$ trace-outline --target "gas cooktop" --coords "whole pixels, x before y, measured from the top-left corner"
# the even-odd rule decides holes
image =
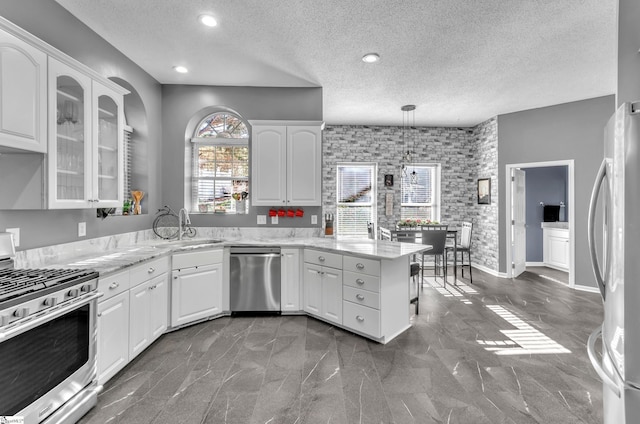
[[[98,273],[92,270],[76,269],[0,269],[0,310],[25,301],[52,293],[83,282],[98,278]]]

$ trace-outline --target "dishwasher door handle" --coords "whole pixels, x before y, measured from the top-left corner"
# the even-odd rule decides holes
[[[261,257],[279,257],[282,255],[279,253],[231,253],[231,256],[237,257],[238,256],[242,256]]]

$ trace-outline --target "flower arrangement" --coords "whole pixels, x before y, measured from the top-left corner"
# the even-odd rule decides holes
[[[412,218],[406,218],[408,219],[403,219],[399,221],[397,225],[399,228],[414,227],[433,224],[438,224],[438,221],[432,221],[428,219]]]

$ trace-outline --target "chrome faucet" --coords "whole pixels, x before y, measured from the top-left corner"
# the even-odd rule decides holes
[[[179,223],[179,227],[178,240],[182,240],[182,237],[184,233],[186,233],[185,225],[191,225],[190,217],[189,216],[188,212],[185,208],[181,208],[178,215]]]

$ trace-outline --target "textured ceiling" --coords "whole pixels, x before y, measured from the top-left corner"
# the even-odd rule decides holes
[[[615,93],[616,69],[616,0],[252,0],[56,0],[60,4],[162,83],[242,86],[323,87],[323,119],[330,124],[401,125],[403,118],[400,106],[407,104],[416,104],[415,125],[471,126],[497,115]],[[198,24],[197,17],[203,13],[212,13],[220,23],[214,29]],[[377,64],[364,64],[360,58],[367,52],[378,52],[382,58]],[[191,72],[184,75],[175,73],[171,67],[179,64],[187,66]]]

